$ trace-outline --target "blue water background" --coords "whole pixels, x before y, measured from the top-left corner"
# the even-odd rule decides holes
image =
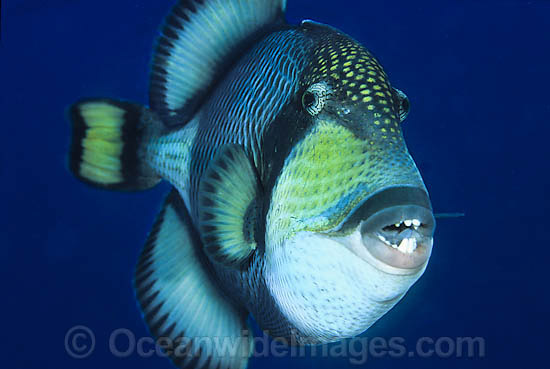
[[[398,305],[366,333],[368,337],[403,337],[412,344],[421,337],[483,337],[486,343],[485,358],[369,358],[364,368],[431,368],[546,367],[544,359],[548,357],[548,269],[549,190],[550,42],[550,2],[546,1],[370,0],[312,1],[288,0],[288,19],[295,23],[306,17],[336,26],[366,45],[380,59],[395,86],[409,94],[412,110],[403,128],[407,143],[422,173],[437,212],[466,212],[464,218],[439,221],[433,257],[425,274]],[[172,368],[164,358],[116,357],[109,352],[108,337],[117,328],[129,328],[138,338],[148,336],[134,299],[131,282],[135,260],[168,188],[167,184],[145,193],[125,194],[97,191],[76,181],[65,168],[70,129],[64,114],[69,103],[86,96],[118,97],[147,104],[148,70],[151,48],[164,16],[173,4],[173,0],[62,1],[2,1],[2,40],[0,46],[0,115],[1,129],[0,174],[2,220],[0,238],[0,274],[2,278],[0,367],[5,368]],[[344,358],[285,358],[253,358],[250,368],[333,368],[357,367]],[[86,360],[74,360],[64,349],[65,333],[76,324],[90,327],[96,335],[96,351]]]

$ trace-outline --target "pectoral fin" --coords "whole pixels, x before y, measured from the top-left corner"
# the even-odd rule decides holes
[[[233,267],[244,266],[257,247],[256,239],[258,223],[260,185],[254,167],[241,146],[234,145],[225,145],[218,153],[202,178],[199,193],[199,225],[206,252],[212,260]]]

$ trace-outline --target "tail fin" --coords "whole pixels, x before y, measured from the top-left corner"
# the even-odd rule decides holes
[[[70,170],[76,177],[84,182],[96,187],[115,190],[141,190],[150,188],[159,183],[160,179],[143,159],[143,145],[145,141],[145,127],[142,121],[147,120],[144,116],[148,112],[146,108],[131,103],[105,99],[94,99],[77,102],[70,107],[70,118],[72,125],[72,139],[69,158]]]

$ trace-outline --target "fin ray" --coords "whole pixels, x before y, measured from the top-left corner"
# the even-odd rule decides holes
[[[136,295],[151,333],[157,337],[166,337],[175,344],[169,349],[168,354],[176,366],[183,368],[221,368],[240,369],[245,367],[251,352],[251,341],[247,335],[250,330],[246,323],[247,312],[227,301],[210,275],[208,264],[201,251],[202,247],[199,236],[193,228],[190,217],[177,191],[173,190],[158,217],[141,254],[135,273],[135,285]],[[226,340],[236,342],[235,351],[220,355],[216,339]]]
[[[233,57],[237,48],[262,29],[278,22],[283,22],[286,0],[180,0],[166,19],[153,61],[150,85],[150,106],[160,114],[167,125],[185,124],[191,117],[209,91],[212,84],[223,70],[221,66],[228,63]]]
[[[240,267],[248,261],[257,247],[255,238],[259,211],[257,203],[260,192],[260,186],[258,178],[250,159],[246,155],[243,148],[237,145],[231,144],[221,148],[202,177],[199,192],[199,226],[208,256],[215,261],[231,267]]]
[[[82,181],[96,187],[119,190],[138,190],[150,188],[156,185],[160,179],[148,165],[141,158],[140,153],[145,139],[145,128],[142,122],[143,116],[148,113],[146,109],[138,105],[109,99],[88,99],[73,104],[70,109],[70,120],[72,124],[72,140],[69,158],[69,167],[73,174]]]

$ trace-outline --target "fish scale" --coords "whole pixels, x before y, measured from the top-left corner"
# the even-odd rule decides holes
[[[257,170],[261,173],[261,153],[264,134],[278,113],[287,103],[298,87],[298,76],[306,66],[306,55],[301,51],[308,42],[293,29],[276,33],[266,38],[243,58],[243,62],[228,74],[215,93],[199,114],[199,132],[195,138],[194,149],[191,153],[190,184],[189,193],[195,194],[191,203],[192,213],[197,217],[197,194],[201,176],[215,153],[217,148],[226,143],[246,143],[245,148],[252,155],[257,166]],[[200,152],[198,148],[206,148]],[[271,79],[271,84],[266,84]],[[289,55],[293,57],[282,57]]]
[[[69,167],[75,176],[86,183],[104,189],[128,191],[145,190],[165,180],[173,186],[151,230],[136,267],[134,285],[143,316],[152,335],[171,341],[166,354],[180,368],[218,368],[243,369],[253,351],[252,329],[247,322],[250,313],[265,332],[291,344],[315,344],[333,342],[363,333],[402,298],[425,270],[432,251],[435,223],[427,190],[405,143],[400,124],[407,116],[410,104],[406,95],[393,87],[379,62],[366,48],[337,29],[308,20],[293,26],[284,21],[286,0],[180,0],[167,18],[153,56],[150,90],[150,107],[112,99],[85,99],[74,104],[69,112],[73,130]],[[238,351],[221,352],[228,345]]]

